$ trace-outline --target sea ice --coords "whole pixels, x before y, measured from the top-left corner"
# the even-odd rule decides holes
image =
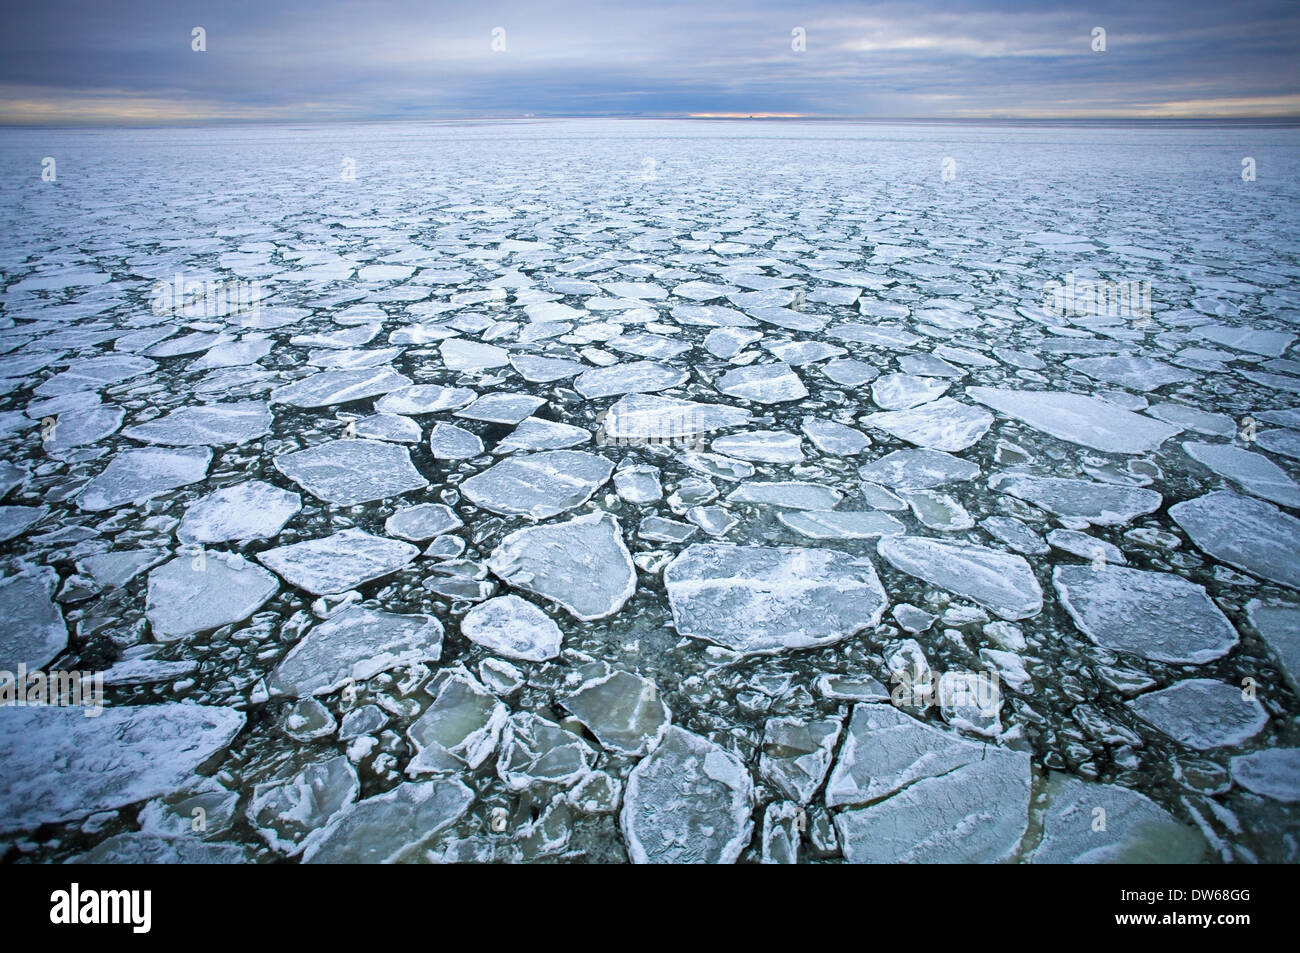
[[[781,523],[803,536],[815,539],[865,539],[888,535],[900,535],[906,531],[904,525],[897,519],[879,511],[844,511],[810,511],[778,512],[778,518]]]
[[[1042,591],[1029,565],[1022,557],[969,543],[946,541],[922,537],[882,537],[877,547],[880,556],[902,571],[976,602],[1005,619],[1016,620],[1037,615],[1042,609]]]
[[[356,800],[360,792],[360,783],[355,770],[345,755],[338,755],[325,761],[310,764],[291,777],[255,785],[246,813],[250,823],[273,849],[295,857],[303,848],[302,841],[311,833],[325,825]]]
[[[743,482],[728,497],[728,502],[806,510],[830,510],[843,499],[843,492],[820,484],[797,481],[769,482]]]
[[[870,560],[830,550],[803,548],[693,544],[685,549],[664,569],[663,576],[675,627],[681,634],[706,640],[744,654],[769,654],[788,649],[816,647],[831,644],[879,623],[888,601]]]
[[[509,710],[466,671],[459,669],[451,671],[438,688],[435,700],[408,729],[406,734],[419,753],[407,768],[408,775],[431,773],[457,773],[466,767],[477,769],[494,753]]]
[[[170,641],[195,633],[207,631],[244,620],[264,605],[280,588],[279,581],[269,572],[239,557],[228,558],[222,553],[195,557],[183,555],[154,569],[149,573],[146,612],[155,637],[160,641]]]
[[[748,771],[734,755],[699,736],[673,726],[657,749],[634,768],[627,783],[620,825],[633,863],[734,863],[752,836],[753,785]]]
[[[434,384],[410,385],[400,385],[396,388],[390,388],[375,404],[376,412],[403,415],[419,415],[459,409],[469,405],[477,396],[476,392],[467,388],[446,386]]]
[[[401,569],[416,557],[419,551],[414,545],[369,534],[355,528],[341,531],[328,536],[279,547],[258,554],[257,559],[292,585],[317,595],[345,592]]]
[[[1246,492],[1284,506],[1300,508],[1300,487],[1279,467],[1263,455],[1228,444],[1185,442],[1182,446],[1187,454],[1219,475],[1239,484]]]
[[[492,554],[487,564],[492,572],[510,585],[533,592],[560,605],[581,621],[590,621],[615,614],[636,591],[636,572],[617,520],[606,514],[590,513],[565,522],[522,529],[505,536]]]
[[[412,465],[407,448],[386,442],[360,439],[340,439],[303,450],[276,456],[273,461],[277,470],[315,496],[329,503],[346,506],[377,500],[423,489],[430,484]]]
[[[1106,649],[1173,664],[1202,664],[1225,655],[1239,642],[1236,630],[1210,598],[1203,587],[1174,574],[1140,570],[1102,564],[1098,569],[1090,566],[1058,566],[1053,572],[1053,583],[1062,604],[1078,628],[1095,643]]]
[[[1169,687],[1142,695],[1126,705],[1141,719],[1179,743],[1197,750],[1208,750],[1221,747],[1238,747],[1259,733],[1268,722],[1268,714],[1254,697],[1246,697],[1240,687],[1204,678],[1181,680]]]
[[[1024,500],[1065,519],[1106,526],[1127,524],[1137,517],[1157,511],[1162,503],[1162,495],[1153,490],[1066,478],[1038,477],[1022,474],[997,474],[990,479],[989,488]]]
[[[1265,502],[1228,491],[1216,491],[1169,507],[1169,515],[1188,535],[1196,546],[1211,556],[1240,570],[1300,590],[1300,521]]]
[[[1300,802],[1300,749],[1296,748],[1270,749],[1232,758],[1229,764],[1232,777],[1234,782],[1252,793],[1278,801],[1288,803]]]
[[[299,495],[264,482],[255,480],[216,490],[188,507],[177,531],[177,536],[182,542],[206,544],[262,538],[270,539],[277,536],[285,524],[301,510],[301,500]]]
[[[348,403],[400,390],[411,385],[410,379],[387,368],[378,369],[338,370],[318,372],[272,391],[270,402],[292,405],[303,408],[313,408]],[[396,407],[377,407],[382,412],[403,413]]]
[[[430,451],[436,460],[455,460],[466,459],[481,455],[484,451],[484,445],[480,437],[473,433],[450,423],[438,422],[430,433]]]
[[[0,794],[0,833],[34,829],[43,824],[58,823],[133,804],[176,791],[192,781],[196,768],[226,748],[244,726],[245,716],[234,709],[166,702],[141,706],[105,707],[99,715],[88,719],[80,707],[0,707],[0,764],[5,765],[5,785]]]
[[[499,454],[521,450],[533,451],[566,449],[585,444],[591,441],[592,435],[590,431],[584,428],[535,417],[529,417],[522,421],[511,434],[499,442],[493,452]]]
[[[189,447],[177,449],[139,449],[120,452],[81,492],[77,500],[79,508],[88,512],[99,512],[130,503],[137,503],[205,479],[213,451],[205,447]]]
[[[0,670],[13,673],[21,663],[30,670],[41,670],[68,646],[68,631],[62,613],[51,599],[59,581],[58,573],[51,567],[20,564],[18,573],[0,579],[0,617],[6,621],[0,633]]]
[[[843,728],[841,718],[805,719],[789,717],[768,719],[765,726],[759,768],[759,774],[785,796],[797,804],[807,805],[827,775]]]
[[[659,477],[659,472],[656,468],[644,465],[634,465],[618,469],[614,475],[615,490],[621,498],[630,503],[638,504],[654,502],[662,498],[663,492]]]
[[[1181,429],[1137,414],[1095,397],[1057,391],[1025,391],[969,386],[965,392],[975,400],[1057,438],[1107,452],[1132,454],[1150,452]]]
[[[1027,828],[1030,791],[1030,759],[1027,753],[971,742],[950,731],[938,730],[886,704],[861,704],[854,707],[845,738],[827,786],[827,807],[852,807],[834,817],[846,859],[851,863],[894,862],[992,862],[1013,857]]]
[[[628,672],[616,670],[585,681],[575,692],[561,699],[563,706],[597,738],[603,747],[620,754],[634,757],[643,755],[658,744],[671,723],[671,713],[660,697],[653,682]]]
[[[745,460],[779,464],[797,463],[803,460],[800,437],[790,432],[760,430],[715,438],[710,445],[715,452]]]
[[[627,395],[614,404],[602,418],[602,431],[605,438],[616,440],[654,440],[663,441],[742,425],[750,421],[750,414],[743,409],[724,405],[701,403],[652,395]]]
[[[569,788],[590,771],[596,752],[583,738],[536,714],[526,711],[514,714],[508,719],[502,734],[497,765],[498,774],[510,792],[521,792],[538,786],[551,784]]]
[[[810,415],[803,418],[801,428],[817,449],[823,453],[835,456],[851,456],[859,453],[871,445],[871,439],[859,430],[836,422],[815,417]]]
[[[464,371],[478,371],[506,365],[508,361],[508,352],[498,346],[471,341],[461,338],[450,338],[443,341],[440,346],[440,352],[445,366],[453,370]]]
[[[991,426],[994,418],[988,411],[944,397],[911,409],[877,413],[860,418],[858,422],[864,426],[877,428],[916,445],[927,449],[953,452],[966,449],[979,441]]]
[[[49,514],[49,508],[45,506],[0,506],[0,542],[4,542],[22,535],[31,527]]]
[[[1064,773],[1050,772],[1043,793],[1045,804],[1041,839],[1025,859],[1032,863],[1161,863],[1192,864],[1202,861],[1207,845],[1199,832],[1181,823],[1145,796],[1118,785],[1090,783]]]
[[[448,505],[434,503],[423,503],[398,509],[385,521],[385,532],[392,536],[415,542],[423,542],[463,526],[463,522]]]
[[[301,846],[303,863],[344,864],[397,863],[417,860],[422,846],[463,817],[475,799],[474,792],[459,780],[438,778],[425,782],[406,782],[378,795],[355,802],[336,814],[329,823],[308,835]]]
[[[438,619],[426,614],[400,614],[355,606],[350,606],[312,627],[275,668],[269,679],[269,687],[273,694],[301,697],[329,694],[351,681],[359,684],[384,671],[410,666],[422,662],[438,662],[442,654],[443,628]]]
[[[479,506],[501,515],[525,515],[537,520],[547,519],[583,504],[612,474],[615,465],[603,457],[582,451],[559,450],[511,457],[464,481],[460,487],[467,499]]]
[[[798,376],[788,364],[774,363],[735,368],[720,377],[714,384],[721,393],[766,404],[800,400],[808,395],[808,391]]]
[[[520,354],[510,356],[510,363],[523,378],[532,383],[544,383],[574,377],[588,368],[583,362],[567,359]]]
[[[356,436],[363,438],[399,443],[415,444],[421,440],[422,430],[419,424],[408,417],[391,414],[374,414],[355,421],[353,425]]]
[[[1116,355],[1066,360],[1065,365],[1101,382],[1113,384],[1147,394],[1169,384],[1196,380],[1196,375],[1149,358],[1129,355]]]
[[[575,379],[574,387],[583,397],[591,399],[635,393],[650,393],[680,386],[689,378],[689,374],[681,369],[653,361],[639,361],[616,364],[609,367],[586,370]]]
[[[488,600],[473,607],[465,616],[461,623],[461,634],[471,641],[508,658],[536,661],[543,661],[556,657],[560,652],[562,636],[557,624],[536,606],[514,595],[505,595]]]
[[[1283,675],[1294,691],[1300,692],[1300,605],[1289,604],[1271,605],[1256,599],[1246,604],[1247,617],[1278,659]]]
[[[976,478],[980,472],[978,465],[943,452],[923,449],[906,449],[893,452],[859,468],[858,476],[867,482],[879,484],[898,490],[912,490],[927,489],[953,482],[964,482]]]
[[[881,407],[890,410],[906,410],[940,398],[952,386],[947,382],[936,378],[894,373],[879,377],[872,385],[872,397],[874,402]]]

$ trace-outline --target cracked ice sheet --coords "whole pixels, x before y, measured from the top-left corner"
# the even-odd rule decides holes
[[[1030,791],[1030,761],[1029,754],[967,740],[953,733],[934,728],[886,704],[855,705],[841,750],[827,785],[827,805],[850,807],[835,817],[847,861],[854,863],[895,863],[992,862],[1012,857],[1027,829]]]
[[[224,153],[190,149],[162,174],[138,157],[136,133],[113,130],[96,159],[105,173],[122,164],[162,211],[104,217],[103,208],[140,208],[122,184],[88,192],[31,193],[8,206],[8,286],[0,295],[0,430],[5,552],[56,573],[48,599],[15,600],[39,635],[65,611],[76,619],[66,665],[162,666],[172,655],[149,638],[147,570],[188,556],[198,515],[206,544],[254,555],[347,529],[417,542],[430,556],[364,588],[379,610],[446,621],[445,667],[480,657],[459,626],[474,602],[437,595],[524,596],[555,621],[565,650],[647,679],[756,771],[756,744],[772,714],[806,723],[821,715],[797,686],[859,686],[881,676],[870,630],[825,650],[783,652],[742,673],[727,649],[674,632],[662,570],[707,531],[736,546],[820,548],[869,557],[877,536],[931,536],[1021,553],[1044,591],[1043,612],[1015,631],[965,619],[988,608],[930,605],[943,586],[875,562],[894,608],[910,602],[950,617],[920,640],[935,667],[955,668],[958,636],[987,665],[991,645],[1035,659],[1034,756],[1062,755],[1072,777],[1127,753],[1092,736],[1095,719],[1051,684],[1075,654],[1082,691],[1108,693],[1112,677],[1138,693],[1171,684],[1164,663],[1129,652],[1115,664],[1069,618],[1068,600],[1102,644],[1169,594],[1197,628],[1138,647],[1184,658],[1218,650],[1229,636],[1199,591],[1240,627],[1242,644],[1201,665],[1232,686],[1265,661],[1286,674],[1300,533],[1290,495],[1297,452],[1300,301],[1287,249],[1297,228],[1294,149],[1269,159],[1277,192],[1265,211],[1187,175],[1149,202],[1150,162],[1116,164],[1054,132],[978,130],[982,149],[1014,152],[1035,169],[1014,196],[969,177],[961,191],[903,189],[920,143],[912,128],[868,140],[850,126],[819,130],[812,191],[783,188],[809,155],[798,126],[655,124],[653,142],[671,175],[648,183],[621,158],[613,124],[514,126],[507,141],[493,124],[462,128],[435,173],[418,158],[449,133],[430,126],[419,143],[379,123],[365,130],[400,174],[371,182],[364,211],[342,190],[326,215],[303,218],[301,184],[280,176],[272,158],[319,152],[310,129],[247,132],[277,140],[232,181]],[[528,554],[537,577],[485,577],[485,557],[528,520],[476,510],[461,488],[505,457],[572,448],[590,450],[622,468],[574,511],[606,509],[626,530],[626,556],[603,535],[611,579],[572,556],[581,538],[541,536]],[[242,706],[335,599],[285,586],[200,667],[149,687],[118,686],[122,699]],[[82,511],[76,495],[151,431],[187,439],[185,409],[267,401],[269,432],[217,442],[199,481],[153,494],[142,507]],[[343,508],[297,495],[273,458],[330,442],[351,419],[358,437],[403,441],[427,488]],[[1031,403],[1074,392],[1087,406],[996,413],[986,438],[946,455],[858,422],[877,411],[917,411],[943,398],[970,405],[981,387]],[[1233,857],[1295,862],[1294,806],[1237,783],[1208,821]],[[1159,306],[1148,315],[1049,316],[1038,305],[1043,281],[1084,270],[1152,280]],[[155,315],[140,306],[151,276],[215,280],[228,273],[268,283],[259,313]],[[37,856],[152,856],[155,849],[86,825],[43,838]],[[1054,568],[1080,575],[1119,568],[1183,578],[1192,590],[1169,583],[1065,597],[1051,583]],[[490,683],[508,709],[559,704],[575,690],[517,662],[525,693],[504,673]],[[779,360],[795,399],[761,403],[717,389]],[[547,842],[621,859],[623,844],[548,812]],[[249,734],[293,778],[308,763],[270,711]],[[576,607],[584,584],[614,601],[630,579],[629,597],[591,623],[556,610],[556,596]],[[1129,716],[1121,727],[1183,771],[1194,754]],[[678,384],[660,394],[593,395],[625,384],[648,361]],[[1165,811],[1184,817],[1175,788],[1129,771],[1121,776]],[[1148,151],[1202,167],[1231,142],[1211,129],[1209,144]],[[989,488],[987,480],[1062,481],[1038,503]],[[370,705],[399,736],[411,725],[407,695]],[[466,811],[463,828],[487,832],[499,778]],[[1105,189],[1124,187],[1139,200],[1112,206],[1105,222],[1085,220]],[[1232,771],[1277,794],[1277,758]],[[616,812],[633,760],[611,767],[603,810]],[[1216,761],[1271,753],[1284,740],[1264,732]],[[1218,470],[1183,451],[1182,441],[1221,448]],[[383,817],[440,818],[405,803],[371,809]],[[451,852],[442,842],[412,844],[401,860]],[[1079,535],[1088,508],[1117,517]],[[873,383],[883,402],[938,395],[909,409],[872,402]],[[351,737],[363,772],[380,753]],[[788,805],[771,810],[773,832],[792,826]],[[1291,694],[1276,695],[1282,719],[1296,717]],[[772,382],[749,380],[752,395],[773,397]],[[265,493],[218,495],[251,480]],[[1128,130],[1089,131],[1121,146]],[[341,719],[335,697],[321,696],[326,716]],[[1001,716],[1012,731],[1024,724],[1008,705]],[[1224,241],[1225,220],[1250,241]],[[233,780],[245,802],[254,780]],[[409,766],[399,754],[388,785]],[[860,177],[864,155],[880,176]]]

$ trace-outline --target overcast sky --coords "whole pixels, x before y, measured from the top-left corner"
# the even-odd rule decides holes
[[[344,3],[327,0],[95,0],[7,3],[0,40],[0,122],[140,122],[233,119],[397,119],[593,115],[603,116],[780,115],[883,118],[1300,116],[1300,3],[1295,0],[1136,0],[1058,5],[1017,0],[911,0],[895,3],[775,2],[771,0],[532,0],[528,2],[384,0]],[[206,52],[191,50],[194,27],[206,30]],[[1105,28],[1105,52],[1094,52],[1093,28]],[[806,50],[791,49],[795,28],[804,30]],[[504,51],[493,50],[493,29],[504,30]]]

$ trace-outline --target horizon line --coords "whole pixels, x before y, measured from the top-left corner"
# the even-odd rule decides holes
[[[895,117],[774,113],[750,113],[614,114],[608,113],[502,114],[474,116],[381,117],[359,118],[299,117],[216,117],[82,120],[54,119],[0,120],[0,129],[168,128],[227,126],[415,124],[531,123],[578,120],[711,122],[925,124],[1008,125],[1031,124],[1084,125],[1120,124],[1148,125],[1300,125],[1300,113],[1246,116],[1145,116],[1119,115],[1078,116],[899,116]]]

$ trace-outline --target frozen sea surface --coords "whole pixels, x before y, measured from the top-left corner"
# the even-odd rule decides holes
[[[0,859],[479,862],[1300,861],[1300,131],[1283,127],[521,121],[517,122],[0,132],[0,689],[9,702],[17,669],[106,674],[102,712],[0,704]],[[1047,287],[1148,282],[1150,308],[1043,307]],[[57,181],[41,181],[42,157],[57,159]],[[207,297],[170,301],[178,283]]]

